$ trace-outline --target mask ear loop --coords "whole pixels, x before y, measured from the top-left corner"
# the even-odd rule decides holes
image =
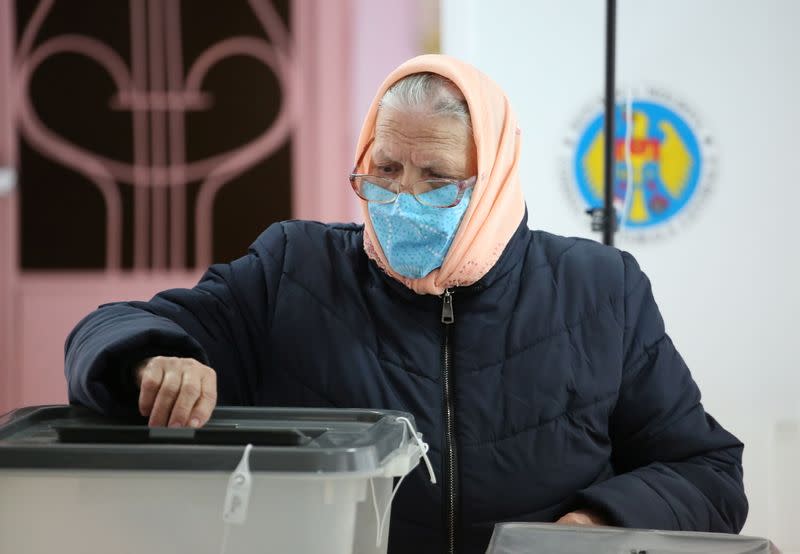
[[[383,539],[383,534],[389,512],[395,496],[407,474],[402,475],[393,489],[387,504],[382,514],[381,514],[377,504],[377,499],[374,484],[374,480],[370,477],[370,485],[373,501],[373,505],[376,518],[376,522],[378,526],[376,534],[376,546],[380,546]],[[411,433],[411,437],[416,443],[420,450],[428,471],[431,483],[434,484],[437,482],[433,468],[427,453],[429,450],[429,445],[421,440],[421,433],[418,433],[409,419],[405,417],[399,417],[395,420],[405,424],[404,433],[406,429]]]

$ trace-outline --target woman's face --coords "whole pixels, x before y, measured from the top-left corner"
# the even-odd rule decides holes
[[[432,116],[428,114],[402,111],[388,108],[380,110],[377,117],[375,139],[372,147],[369,174],[394,179],[409,187],[420,180],[440,178],[465,179],[477,174],[476,149],[470,129],[458,117],[442,116]]]

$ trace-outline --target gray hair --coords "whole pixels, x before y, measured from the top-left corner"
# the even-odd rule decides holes
[[[378,109],[387,108],[402,111],[422,111],[430,115],[455,117],[461,120],[467,127],[471,127],[471,119],[468,105],[462,93],[452,81],[438,74],[427,72],[410,74],[394,83],[386,92],[380,102]]]

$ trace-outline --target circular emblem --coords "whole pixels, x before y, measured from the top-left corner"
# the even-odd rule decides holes
[[[716,162],[710,151],[712,140],[701,128],[690,110],[683,104],[683,111],[662,92],[652,99],[654,90],[648,89],[649,95],[640,94],[619,103],[615,111],[615,134],[613,148],[613,173],[614,201],[621,230],[635,236],[642,236],[674,227],[675,223],[695,205],[707,187]],[[570,150],[568,174],[573,188],[583,208],[595,208],[603,206],[604,160],[605,137],[602,107],[595,106],[573,125],[574,135],[565,142]]]

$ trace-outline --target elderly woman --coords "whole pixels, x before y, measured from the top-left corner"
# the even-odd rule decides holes
[[[483,552],[497,521],[536,521],[738,533],[748,507],[742,487],[741,444],[704,411],[697,386],[666,333],[647,279],[629,254],[589,241],[529,230],[517,172],[521,134],[506,96],[491,80],[471,66],[444,56],[421,56],[401,65],[384,81],[365,119],[350,182],[363,207],[365,225],[332,225],[298,221],[273,224],[255,242],[246,256],[229,264],[212,266],[195,289],[165,291],[149,301],[105,305],[82,321],[67,341],[66,366],[71,400],[105,412],[141,411],[151,425],[202,426],[215,404],[382,408],[411,412],[428,442],[438,482],[432,485],[421,470],[410,474],[393,507],[390,552]]]

